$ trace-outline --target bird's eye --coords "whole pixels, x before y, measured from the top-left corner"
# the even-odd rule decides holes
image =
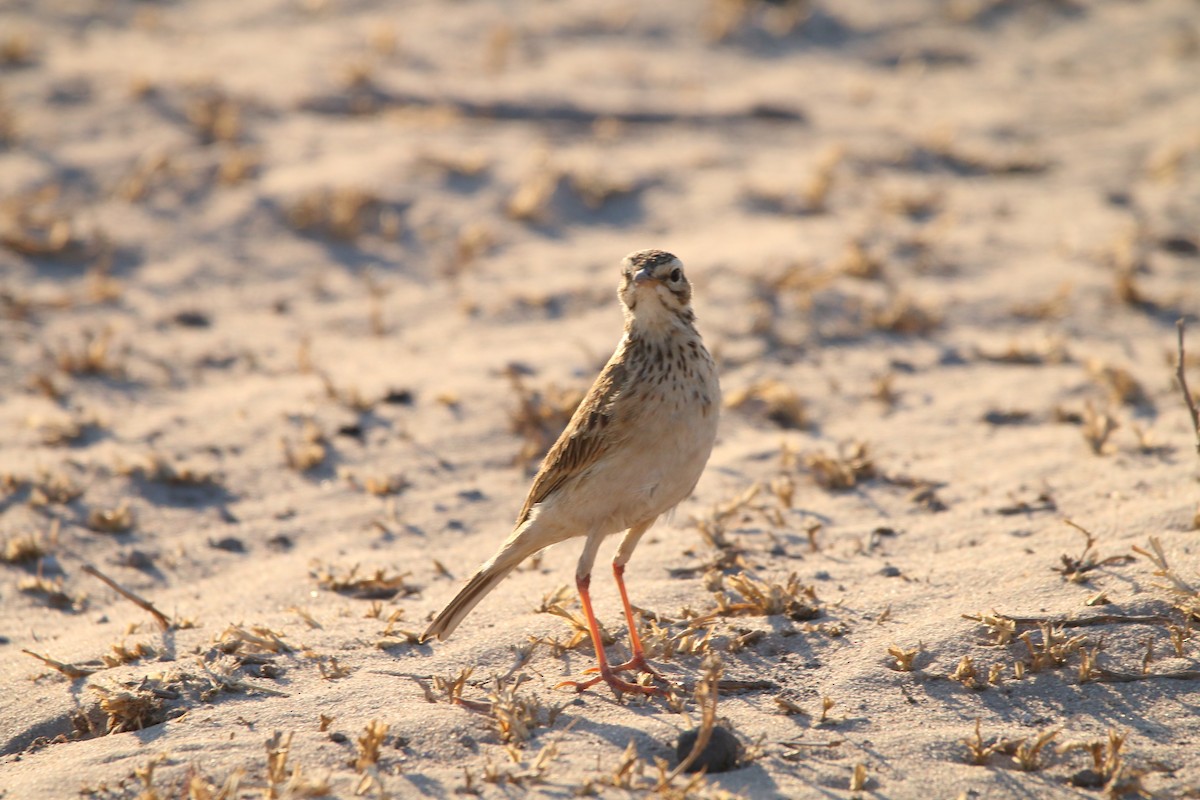
[[[682,271],[678,268],[674,268],[671,273],[669,277],[672,282],[678,282],[682,276]]]

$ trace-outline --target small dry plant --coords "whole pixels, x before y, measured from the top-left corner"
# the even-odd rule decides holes
[[[511,786],[521,789],[525,789],[545,783],[550,767],[558,753],[557,743],[551,742],[540,748],[531,761],[526,762],[523,749],[511,743],[505,746],[504,751],[510,760],[511,766],[505,768],[495,764],[489,758],[484,767],[483,782],[497,786]],[[460,793],[478,794],[478,790],[473,790],[471,774],[464,766],[466,786],[459,790]]]
[[[385,740],[390,726],[376,719],[370,721],[365,727],[363,733],[356,738],[356,748],[357,754],[353,766],[357,771],[362,772],[367,768],[377,764],[380,756],[381,746]]]
[[[980,360],[1002,364],[1032,366],[1054,365],[1070,363],[1073,359],[1063,339],[1053,338],[1030,345],[1012,341],[1002,350],[990,350],[978,347],[975,354]]]
[[[546,222],[550,217],[551,203],[557,190],[564,181],[564,176],[561,170],[542,159],[524,175],[507,200],[504,210],[506,215],[513,220],[526,223]]]
[[[904,294],[898,294],[885,303],[868,309],[867,323],[872,329],[894,334],[908,336],[925,336],[937,329],[942,323],[942,313],[927,304],[921,303]]]
[[[498,677],[486,698],[490,706],[488,713],[490,722],[503,742],[520,744],[528,741],[536,728],[553,726],[562,710],[564,705],[546,706],[535,697],[518,691],[521,681],[517,679],[509,683]]]
[[[1068,636],[1062,627],[1053,626],[1048,622],[1041,622],[1038,627],[1041,637],[1040,641],[1036,639],[1033,631],[1027,631],[1015,637],[1025,644],[1029,657],[1025,665],[1029,671],[1035,673],[1048,669],[1058,668],[1067,664],[1071,656],[1084,648],[1089,642],[1085,635]]]
[[[380,600],[392,599],[399,594],[410,595],[417,593],[419,589],[406,583],[406,579],[411,573],[397,573],[393,574],[382,568],[378,568],[369,574],[359,574],[359,565],[355,564],[348,571],[340,572],[324,567],[316,567],[310,573],[317,581],[321,588],[357,599]]]
[[[724,578],[724,584],[738,594],[740,599],[734,598],[724,592],[715,593],[717,608],[715,613],[722,616],[760,616],[783,615],[795,621],[811,620],[820,615],[821,611],[814,588],[801,584],[796,574],[792,573],[784,584],[768,581],[760,581],[744,573],[738,573]]]
[[[1061,733],[1060,729],[1049,729],[1040,733],[1030,741],[1027,737],[1017,741],[1012,757],[1019,769],[1028,772],[1033,772],[1042,769],[1045,765],[1043,749]]]
[[[239,625],[230,625],[223,631],[214,637],[212,644],[216,650],[227,655],[280,654],[293,652],[294,648],[284,641],[281,634],[265,626],[257,625],[246,627]]]
[[[662,661],[670,661],[677,655],[697,656],[709,652],[712,645],[713,629],[708,618],[693,619],[682,631],[674,632],[659,624],[659,620],[647,618],[639,628],[639,634],[648,657]]]
[[[523,679],[510,680],[497,676],[485,700],[474,700],[463,696],[472,672],[472,668],[465,668],[451,679],[434,675],[432,689],[421,682],[427,701],[437,702],[440,694],[448,702],[486,715],[492,727],[505,743],[519,745],[527,741],[535,729],[554,725],[564,705],[547,706],[536,698],[518,691]]]
[[[976,718],[973,736],[961,740],[967,749],[967,759],[970,764],[978,766],[986,765],[989,761],[991,756],[997,752],[1007,751],[1011,744],[1003,738],[997,738],[986,742],[983,738],[981,732],[981,720]]]
[[[214,87],[203,87],[188,103],[185,110],[187,119],[200,142],[205,145],[220,142],[234,142],[240,137],[242,125],[241,121],[242,111],[241,104],[223,91]]]
[[[361,477],[353,471],[339,468],[338,473],[340,478],[344,479],[354,489],[379,497],[386,497],[399,494],[411,486],[411,482],[402,474],[377,475],[369,475]]]
[[[877,476],[876,466],[869,454],[867,444],[859,441],[840,444],[836,455],[829,455],[823,451],[803,456],[803,462],[817,484],[828,491],[845,491],[855,487],[861,482]]]
[[[725,402],[726,407],[763,417],[784,429],[806,429],[812,425],[808,417],[804,401],[793,388],[783,382],[772,379],[766,379],[734,392],[729,395]]]
[[[57,350],[47,350],[46,355],[58,370],[71,376],[99,376],[122,379],[126,374],[125,351],[113,347],[113,331],[106,327],[98,331],[88,329],[81,332],[81,341],[75,343],[61,342]]]
[[[1063,521],[1085,537],[1085,544],[1083,550],[1079,556],[1073,557],[1066,554],[1061,555],[1062,566],[1051,568],[1061,574],[1065,580],[1074,583],[1086,583],[1088,579],[1087,573],[1098,568],[1110,565],[1127,563],[1133,560],[1132,556],[1124,554],[1100,558],[1095,548],[1097,538],[1088,530],[1068,519]]]
[[[1059,735],[1061,729],[1050,729],[1042,732],[1032,739],[1025,737],[1014,739],[997,738],[986,740],[982,737],[980,721],[977,717],[973,736],[961,740],[967,749],[967,761],[973,765],[980,766],[987,765],[994,754],[1003,753],[1010,756],[1015,764],[1020,770],[1029,772],[1038,771],[1045,766],[1045,747]]]
[[[357,386],[353,385],[340,387],[336,385],[328,374],[320,370],[315,370],[317,377],[321,380],[326,397],[352,411],[359,412],[371,411],[378,403],[380,399],[369,399],[364,396]],[[377,323],[371,323],[373,327]]]
[[[1104,455],[1113,451],[1109,441],[1110,437],[1120,426],[1119,421],[1107,410],[1098,409],[1090,400],[1085,405],[1082,420],[1082,427],[1081,431],[1085,441],[1094,455]]]
[[[184,463],[174,463],[158,453],[149,453],[136,464],[119,464],[116,470],[119,474],[139,480],[176,486],[220,486],[222,478],[217,473]]]
[[[867,768],[865,764],[859,763],[853,767],[848,789],[853,792],[859,792],[865,789],[869,780]]]
[[[72,258],[98,250],[104,236],[98,232],[86,238],[80,235],[78,222],[62,198],[63,188],[62,184],[51,183],[32,191],[22,192],[0,202],[0,245],[14,252],[25,256],[47,258]],[[0,116],[7,116],[8,135],[11,135],[11,113],[0,108]],[[4,131],[0,129],[0,137],[7,138]],[[0,126],[5,126],[6,120],[0,119]]]
[[[28,501],[29,505],[36,508],[54,505],[66,505],[82,495],[84,490],[66,472],[58,471],[41,470],[31,483]]]
[[[101,533],[114,534],[126,533],[133,528],[135,520],[134,514],[128,500],[124,499],[114,508],[93,508],[89,511],[87,519],[87,526],[90,530]]]
[[[123,640],[110,646],[110,651],[102,655],[101,659],[106,667],[110,668],[135,662],[148,657],[153,657],[158,654],[153,647],[143,642],[138,642],[129,648]]]
[[[328,796],[332,791],[328,778],[314,779],[306,775],[301,764],[297,763],[289,765],[290,748],[293,734],[289,732],[285,738],[281,731],[277,731],[265,742],[266,758],[266,788],[263,795],[264,800],[297,800],[301,798],[313,798]],[[231,799],[239,795],[235,793],[227,796]],[[202,800],[190,796],[188,800]]]
[[[914,648],[906,650],[894,644],[889,647],[887,651],[891,658],[888,667],[894,670],[904,672],[912,672],[915,668],[915,660],[921,651],[921,647]]]
[[[377,232],[386,236],[393,232],[394,223],[389,223],[390,216],[380,198],[374,193],[356,188],[341,187],[316,189],[303,195],[286,209],[285,216],[289,225],[299,232],[352,243],[366,232]]]
[[[1106,363],[1097,359],[1090,359],[1086,365],[1089,375],[1094,383],[1106,392],[1110,403],[1137,407],[1150,405],[1149,395],[1141,384],[1128,369]]]
[[[299,472],[308,472],[320,466],[325,460],[328,450],[326,437],[317,424],[311,419],[304,419],[299,439],[294,442],[285,437],[281,439],[281,445],[287,466]]]
[[[57,610],[72,611],[76,612],[84,610],[87,606],[87,596],[83,594],[74,594],[66,591],[64,578],[60,576],[49,578],[43,575],[39,569],[38,574],[21,580],[18,584],[18,590],[22,593],[36,598],[49,607]]]
[[[85,415],[77,412],[68,415],[47,417],[35,416],[27,420],[27,425],[35,431],[41,443],[50,446],[64,446],[78,444],[91,435],[103,430],[106,426],[94,415]]]
[[[517,464],[527,466],[542,458],[566,426],[583,397],[583,392],[577,389],[565,389],[550,385],[541,390],[528,388],[517,370],[509,370],[508,374],[517,398],[517,406],[510,414],[510,429],[522,439],[522,446],[515,459]]]
[[[51,522],[48,531],[44,533],[36,532],[0,537],[0,564],[29,564],[54,551],[58,545],[61,522],[55,517]]]
[[[569,605],[573,604],[575,597],[568,587],[562,586],[542,597],[542,604],[536,609],[538,613],[546,613],[563,619],[570,627],[570,636],[564,644],[556,640],[534,639],[535,643],[547,644],[556,655],[569,650],[573,650],[591,641],[589,628],[583,615],[570,609]],[[610,645],[616,642],[615,638],[601,622],[597,621],[603,645]]]
[[[165,720],[165,701],[151,690],[142,687],[112,688],[96,685],[89,687],[100,696],[99,706],[106,716],[106,732],[110,734],[141,730],[147,727],[161,723]]]
[[[1166,583],[1156,584],[1157,588],[1166,590],[1171,596],[1176,607],[1187,616],[1189,624],[1193,621],[1200,621],[1200,588],[1180,576],[1176,570],[1171,567],[1158,537],[1149,537],[1149,550],[1136,546],[1132,547],[1133,551],[1149,559],[1155,567],[1154,575],[1166,579]]]
[[[387,796],[383,788],[383,780],[378,768],[378,763],[381,753],[381,747],[391,726],[376,719],[369,722],[362,733],[356,740],[356,758],[350,763],[361,776],[354,795],[363,795],[373,787],[377,788],[381,796]]]
[[[1150,796],[1140,784],[1140,777],[1145,774],[1145,770],[1131,769],[1124,760],[1122,753],[1128,734],[1110,728],[1105,738],[1079,742],[1064,742],[1057,747],[1058,754],[1066,754],[1080,750],[1087,752],[1092,760],[1092,774],[1087,785],[1095,788],[1106,787],[1109,797],[1118,798],[1132,793],[1145,798]]]

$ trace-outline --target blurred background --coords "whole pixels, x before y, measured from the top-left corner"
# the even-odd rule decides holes
[[[983,564],[1022,564],[1045,529],[1056,561],[1062,514],[1105,514],[1125,522],[1123,547],[1153,531],[1195,528],[1190,434],[1174,377],[1175,321],[1200,309],[1200,6],[1193,0],[622,1],[8,0],[0,8],[0,683],[25,679],[34,666],[22,648],[92,659],[137,611],[78,569],[85,560],[201,625],[179,639],[200,648],[228,621],[248,613],[355,666],[437,657],[447,673],[465,663],[461,650],[419,648],[382,622],[400,606],[362,611],[363,598],[405,604],[414,630],[506,531],[533,470],[620,336],[616,265],[625,253],[650,246],[673,251],[688,266],[702,333],[719,361],[726,398],[720,443],[695,498],[638,551],[639,593],[674,605],[708,598],[698,570],[673,578],[711,544],[690,527],[692,516],[770,482],[781,509],[738,526],[764,571],[779,565],[776,548],[803,555],[783,565],[852,589],[834,621],[875,642],[848,652],[832,637],[811,647],[844,659],[820,691],[870,703],[891,632],[854,616],[895,611],[907,637],[958,663],[964,612],[983,602],[1066,596],[1060,577],[1043,567],[992,575]],[[507,669],[539,594],[568,579],[576,552],[561,551],[479,616],[512,629],[468,645],[483,672]],[[71,728],[67,692],[42,680],[27,709],[5,708],[9,753]],[[341,690],[297,655],[280,658],[317,683],[295,703]],[[953,704],[936,705],[947,742],[969,735]],[[311,631],[294,608],[338,622]],[[466,754],[440,761],[450,787]],[[945,581],[932,596],[907,571]],[[915,737],[929,719],[886,727]]]

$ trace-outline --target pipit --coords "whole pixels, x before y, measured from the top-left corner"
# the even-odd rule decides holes
[[[715,366],[699,335],[690,303],[692,291],[679,259],[669,253],[654,249],[635,252],[623,258],[618,293],[625,316],[624,333],[615,351],[539,469],[511,535],[430,624],[421,639],[446,639],[475,605],[524,560],[547,546],[576,537],[587,537],[576,569],[576,582],[598,663],[594,679],[559,683],[581,691],[603,680],[616,692],[662,693],[656,686],[624,680],[617,673],[635,671],[662,679],[646,660],[623,579],[625,567],[642,536],[660,516],[690,495],[703,471],[715,441],[720,405],[720,390]],[[591,571],[601,542],[609,535],[625,531],[612,564],[629,631],[631,659],[620,665],[608,664],[589,593]]]

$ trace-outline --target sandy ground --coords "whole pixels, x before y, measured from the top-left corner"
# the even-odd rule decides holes
[[[1024,0],[870,3],[331,2],[292,0],[157,3],[16,0],[0,12],[0,798],[627,795],[651,793],[675,762],[675,739],[703,718],[707,652],[724,663],[715,715],[743,744],[738,769],[659,788],[696,797],[1200,797],[1200,594],[1196,443],[1175,374],[1177,317],[1194,318],[1200,295],[1200,6],[1184,0],[1080,3]],[[689,265],[702,332],[719,360],[727,402],[717,447],[695,494],[645,538],[627,573],[648,643],[679,697],[646,701],[553,688],[594,661],[563,612],[579,614],[570,585],[579,542],[557,546],[511,577],[445,644],[419,645],[414,636],[508,532],[538,459],[620,336],[616,262],[639,247],[668,248]],[[628,641],[607,569],[598,570],[595,598],[618,657]],[[153,606],[163,621],[104,582],[96,572]]]

